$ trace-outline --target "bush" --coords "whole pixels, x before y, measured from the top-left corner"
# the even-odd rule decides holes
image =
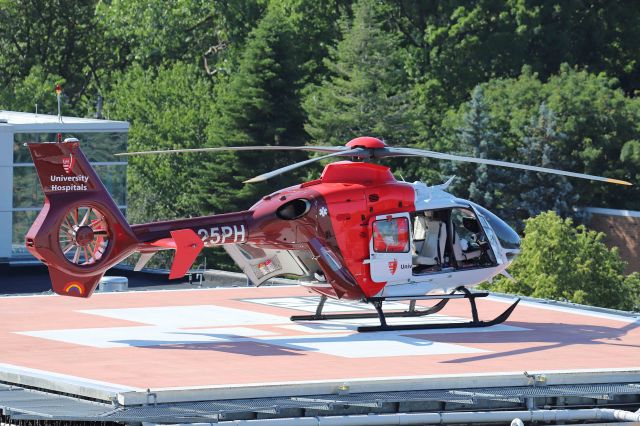
[[[563,219],[553,212],[546,212],[526,221],[524,239],[522,240],[521,253],[509,270],[516,282],[501,278],[496,280],[491,289],[498,291],[559,300],[565,300],[578,303],[626,310],[637,309],[640,304],[640,275],[635,273],[625,277],[623,273],[625,263],[619,256],[617,248],[609,249],[602,241],[604,234],[590,230],[582,225],[575,227],[571,219]]]

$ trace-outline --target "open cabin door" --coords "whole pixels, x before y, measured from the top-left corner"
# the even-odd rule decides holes
[[[503,264],[503,260],[501,254],[502,251],[494,230],[490,225],[488,221],[479,209],[472,205],[473,210],[477,217],[488,240],[493,255],[491,257],[499,264]]]
[[[260,285],[271,278],[287,274],[301,276],[305,276],[311,274],[303,260],[305,257],[311,259],[311,252],[261,248],[250,244],[228,244],[223,246],[230,256],[243,271],[254,285]]]
[[[369,264],[371,277],[374,282],[406,282],[412,278],[411,227],[410,217],[408,213],[396,213],[388,215],[380,215],[371,219],[369,227],[371,231]]]

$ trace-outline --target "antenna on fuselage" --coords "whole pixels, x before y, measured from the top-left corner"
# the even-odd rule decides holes
[[[434,188],[437,188],[442,190],[446,190],[451,184],[455,179],[457,177],[455,176],[456,175],[452,176],[445,182],[439,185],[435,185]]]

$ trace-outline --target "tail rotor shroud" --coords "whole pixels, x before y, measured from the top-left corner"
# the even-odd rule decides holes
[[[28,144],[45,197],[44,206],[26,236],[26,246],[30,252],[48,266],[53,289],[57,294],[86,298],[92,294],[106,270],[113,266],[137,250],[138,240],[80,148],[78,142],[60,143],[32,143]]]

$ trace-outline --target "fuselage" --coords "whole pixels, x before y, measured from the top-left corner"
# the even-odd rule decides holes
[[[505,269],[513,259],[519,241],[516,234],[504,222],[470,202],[457,198],[438,186],[429,187],[420,182],[410,183],[397,181],[387,167],[369,163],[339,162],[327,165],[320,179],[280,190],[263,198],[243,214],[244,222],[233,227],[247,227],[241,243],[226,244],[227,251],[254,283],[259,284],[275,276],[291,274],[304,277],[307,286],[317,292],[331,297],[357,299],[374,297],[418,295],[461,286],[473,286],[491,278]],[[460,259],[471,251],[463,252],[456,258],[456,234],[452,213],[463,212],[470,220],[474,215],[479,222],[478,238],[482,237],[485,252],[472,259]],[[415,238],[418,216],[435,215],[441,219],[428,221],[441,227],[436,249],[442,251],[432,259],[428,257],[424,260],[417,246],[433,243]],[[391,234],[380,237],[378,228],[395,229],[399,226],[404,234],[395,246],[387,246],[380,252],[378,239],[395,237]],[[503,247],[489,221],[497,219],[510,233],[512,247]],[[201,235],[211,232],[196,230]],[[423,254],[431,248],[422,247]]]

